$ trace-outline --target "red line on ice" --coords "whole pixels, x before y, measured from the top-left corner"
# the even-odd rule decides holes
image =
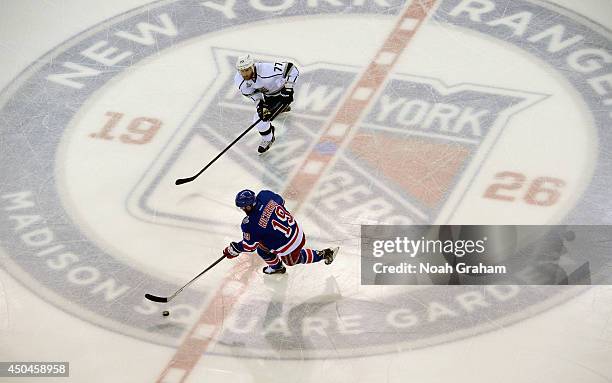
[[[401,15],[392,31],[388,36],[372,61],[354,83],[333,115],[327,122],[315,148],[321,144],[334,144],[339,148],[350,141],[352,129],[362,117],[371,101],[375,100],[397,60],[433,7],[437,0],[413,0]],[[252,266],[252,257],[241,257],[221,285],[197,321],[184,338],[173,357],[164,369],[156,382],[161,383],[171,376],[177,378],[176,382],[184,383],[203,355],[220,331],[224,318],[230,315],[235,304],[246,291],[251,278],[261,269]],[[306,200],[318,181],[329,167],[336,152],[322,153],[314,149],[307,156],[291,180],[284,194],[298,203],[295,211]],[[343,134],[336,134],[340,129]]]

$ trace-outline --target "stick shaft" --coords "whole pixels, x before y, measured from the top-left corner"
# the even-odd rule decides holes
[[[218,154],[203,168],[194,176],[194,179],[198,177],[200,175],[206,170],[215,162],[235,144],[254,127],[262,120],[258,119],[229,144],[225,149]]]
[[[177,180],[176,184],[179,185],[185,183],[190,182],[194,180],[198,177],[205,171],[224,154],[235,144],[260,122],[263,121],[259,118],[237,137],[224,149],[218,154],[203,168],[199,172],[193,176],[186,179]],[[282,105],[276,109],[269,121],[273,120],[289,105]]]
[[[180,292],[191,284],[205,273],[211,269],[215,266],[225,258],[226,258],[226,255],[223,255],[212,264],[195,277],[178,290],[172,296],[172,298],[179,294]]]
[[[149,294],[145,294],[145,297],[150,300],[157,302],[164,302],[162,303],[168,302],[182,292],[188,286],[199,278],[205,273],[211,269],[224,259],[226,256],[225,254],[222,256],[191,280],[188,282],[169,297],[159,297]]]

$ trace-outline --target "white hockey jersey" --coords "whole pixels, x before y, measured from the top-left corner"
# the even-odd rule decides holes
[[[264,95],[269,97],[278,95],[283,87],[293,87],[296,81],[299,76],[299,72],[295,65],[292,65],[285,77],[285,73],[287,69],[288,62],[283,62],[269,63],[264,62],[260,63],[255,63],[255,74],[253,79],[249,80],[244,80],[238,71],[234,77],[235,84],[243,95],[250,98],[256,103],[260,100],[264,99]]]

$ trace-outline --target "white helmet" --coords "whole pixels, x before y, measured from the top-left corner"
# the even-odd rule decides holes
[[[239,70],[244,70],[253,66],[254,65],[254,61],[250,54],[246,54],[246,55],[239,56],[236,63],[236,69]]]

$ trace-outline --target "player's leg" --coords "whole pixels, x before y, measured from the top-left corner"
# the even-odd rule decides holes
[[[268,251],[258,247],[257,250],[257,254],[266,262],[268,266],[264,267],[262,271],[266,274],[285,273],[286,269],[280,259],[275,255]]]
[[[274,141],[275,137],[274,133],[275,129],[271,122],[267,121],[261,121],[255,125],[262,139],[258,148],[258,152],[262,153],[268,150]],[[256,112],[253,118],[253,122],[257,121],[260,118]]]
[[[329,248],[321,250],[316,250],[308,248],[304,248],[305,242],[306,240],[304,236],[300,245],[289,254],[283,255],[280,258],[285,265],[290,266],[298,264],[303,264],[316,263],[324,260],[326,264],[331,264],[335,258],[339,248],[331,249]]]
[[[337,254],[337,249],[328,248],[320,250],[316,250],[308,248],[302,248],[299,253],[299,263],[304,264],[315,263],[319,262],[323,260],[327,264],[331,264],[335,258],[336,252]]]

